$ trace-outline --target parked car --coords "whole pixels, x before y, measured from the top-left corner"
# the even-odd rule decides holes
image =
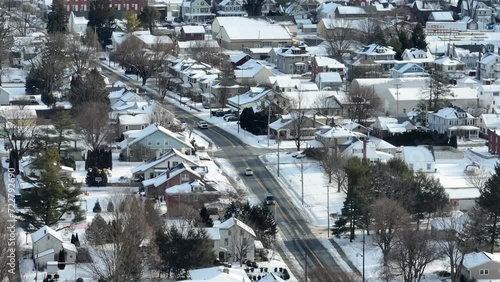
[[[223,116],[223,118],[226,122],[229,117],[233,117],[235,115],[233,114],[227,114]]]
[[[201,121],[199,122],[198,123],[198,127],[201,129],[208,129],[208,123],[205,121]]]
[[[271,194],[267,194],[269,195],[266,195],[264,202],[267,205],[274,205],[275,203],[275,199],[273,195]]]
[[[229,109],[226,110],[220,109],[216,110],[212,110],[211,112],[211,115],[217,117],[222,117],[228,114],[230,114],[233,112]]]
[[[24,83],[24,80],[20,78],[14,78],[9,82],[14,83]]]
[[[245,170],[245,175],[248,176],[253,176],[253,170],[251,168],[247,167]]]
[[[225,120],[229,122],[235,121],[239,121],[239,117],[235,116],[230,116],[232,117],[229,117]]]

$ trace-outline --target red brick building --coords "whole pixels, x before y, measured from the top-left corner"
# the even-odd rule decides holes
[[[132,10],[138,13],[140,13],[147,4],[147,0],[110,0],[111,6],[115,8],[118,11],[124,11]],[[63,3],[68,14],[72,11],[78,12],[79,11],[89,11],[91,0],[63,0]]]
[[[500,154],[500,130],[498,133],[495,129],[494,131],[488,129],[487,133],[488,139],[488,148],[490,153],[495,154]]]
[[[154,178],[149,179],[142,182],[145,189],[146,196],[150,197],[161,196],[165,195],[165,190],[168,188],[186,183],[190,183],[195,180],[201,180],[202,176],[183,163],[182,163],[177,166]]]

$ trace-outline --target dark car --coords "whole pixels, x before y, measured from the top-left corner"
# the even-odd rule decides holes
[[[230,110],[224,110],[218,109],[220,110],[215,110],[211,111],[212,116],[218,117],[222,117],[226,115],[227,114],[229,114],[233,112]]]
[[[266,205],[274,205],[275,203],[275,199],[273,195],[272,194],[268,194],[265,199],[265,201],[264,201]]]

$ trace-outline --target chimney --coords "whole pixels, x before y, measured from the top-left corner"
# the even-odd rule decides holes
[[[170,171],[169,167],[166,171],[166,178],[169,179],[170,177]]]
[[[167,168],[170,169],[170,161],[167,161]]]

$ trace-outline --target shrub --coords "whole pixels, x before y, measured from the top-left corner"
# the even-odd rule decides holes
[[[107,211],[109,212],[113,212],[114,210],[114,205],[110,200],[107,205]]]
[[[102,209],[100,205],[99,201],[96,201],[96,202],[93,208],[93,212],[95,213],[99,213],[103,210]]]

